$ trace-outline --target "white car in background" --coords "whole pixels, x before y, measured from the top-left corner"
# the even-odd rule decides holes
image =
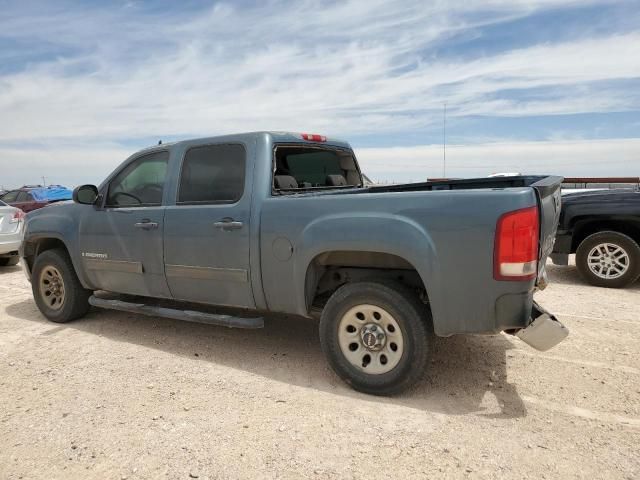
[[[0,202],[0,267],[11,266],[18,264],[19,259],[18,250],[22,241],[25,213],[18,208],[12,207],[1,201]]]

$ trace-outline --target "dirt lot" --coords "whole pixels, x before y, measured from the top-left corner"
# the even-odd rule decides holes
[[[536,297],[544,306],[557,313],[572,333],[566,342],[542,355],[511,336],[465,337],[438,340],[428,376],[416,389],[399,397],[385,399],[358,394],[345,387],[328,368],[320,352],[316,322],[267,319],[264,331],[242,331],[100,310],[92,311],[87,318],[64,326],[46,322],[37,310],[30,295],[30,287],[19,268],[0,269],[0,478],[85,478],[108,479],[171,478],[516,478],[640,478],[640,283],[627,290],[608,290],[585,286],[574,269],[549,266],[552,285]]]

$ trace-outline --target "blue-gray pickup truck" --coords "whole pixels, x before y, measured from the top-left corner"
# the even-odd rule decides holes
[[[159,144],[130,156],[98,187],[83,184],[74,191],[74,201],[50,206],[28,214],[20,254],[39,310],[51,321],[65,322],[81,317],[93,306],[240,328],[264,327],[263,315],[287,314],[294,322],[296,317],[319,318],[320,345],[334,371],[356,390],[377,394],[394,394],[418,381],[425,370],[434,335],[511,333],[542,351],[555,345],[569,333],[558,320],[533,301],[533,292],[546,286],[545,261],[552,250],[560,211],[560,176],[520,176],[389,185],[366,185],[352,149],[347,143],[315,134],[258,132]]]

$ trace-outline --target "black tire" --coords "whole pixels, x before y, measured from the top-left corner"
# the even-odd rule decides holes
[[[593,234],[585,238],[580,244],[576,252],[576,265],[580,273],[587,282],[596,286],[612,288],[622,288],[634,282],[640,275],[640,248],[636,242],[630,237],[624,234],[613,231],[602,231]],[[615,278],[603,278],[592,271],[589,266],[588,259],[589,254],[594,248],[601,244],[612,244],[624,250],[628,257],[628,267],[625,273]]]
[[[33,268],[31,282],[34,299],[41,313],[49,320],[58,323],[65,323],[83,316],[87,313],[90,307],[88,300],[93,291],[84,288],[78,278],[67,252],[61,249],[48,250],[37,256]],[[41,277],[46,269],[52,267],[60,273],[64,291],[64,299],[58,308],[52,308],[44,299]]]
[[[326,304],[322,312],[319,328],[321,347],[330,365],[337,375],[356,390],[373,395],[390,395],[398,393],[412,386],[421,379],[425,371],[431,348],[433,329],[430,310],[420,301],[417,295],[400,284],[374,281],[348,283],[335,291]],[[341,349],[338,330],[341,321],[350,310],[359,305],[370,305],[381,308],[390,314],[399,326],[403,341],[402,354],[397,364],[389,372],[372,374],[365,373],[366,366],[357,367],[349,361]],[[361,343],[362,352],[366,355],[366,347]],[[360,342],[361,333],[354,333]],[[374,352],[380,355],[384,352]]]
[[[18,264],[19,262],[19,257],[17,256],[14,256],[10,257],[0,258],[0,267],[14,266]]]

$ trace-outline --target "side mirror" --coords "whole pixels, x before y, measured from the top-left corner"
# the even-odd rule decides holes
[[[87,184],[79,186],[74,189],[72,197],[74,202],[81,204],[93,205],[96,201],[98,197],[98,190],[96,186]]]

